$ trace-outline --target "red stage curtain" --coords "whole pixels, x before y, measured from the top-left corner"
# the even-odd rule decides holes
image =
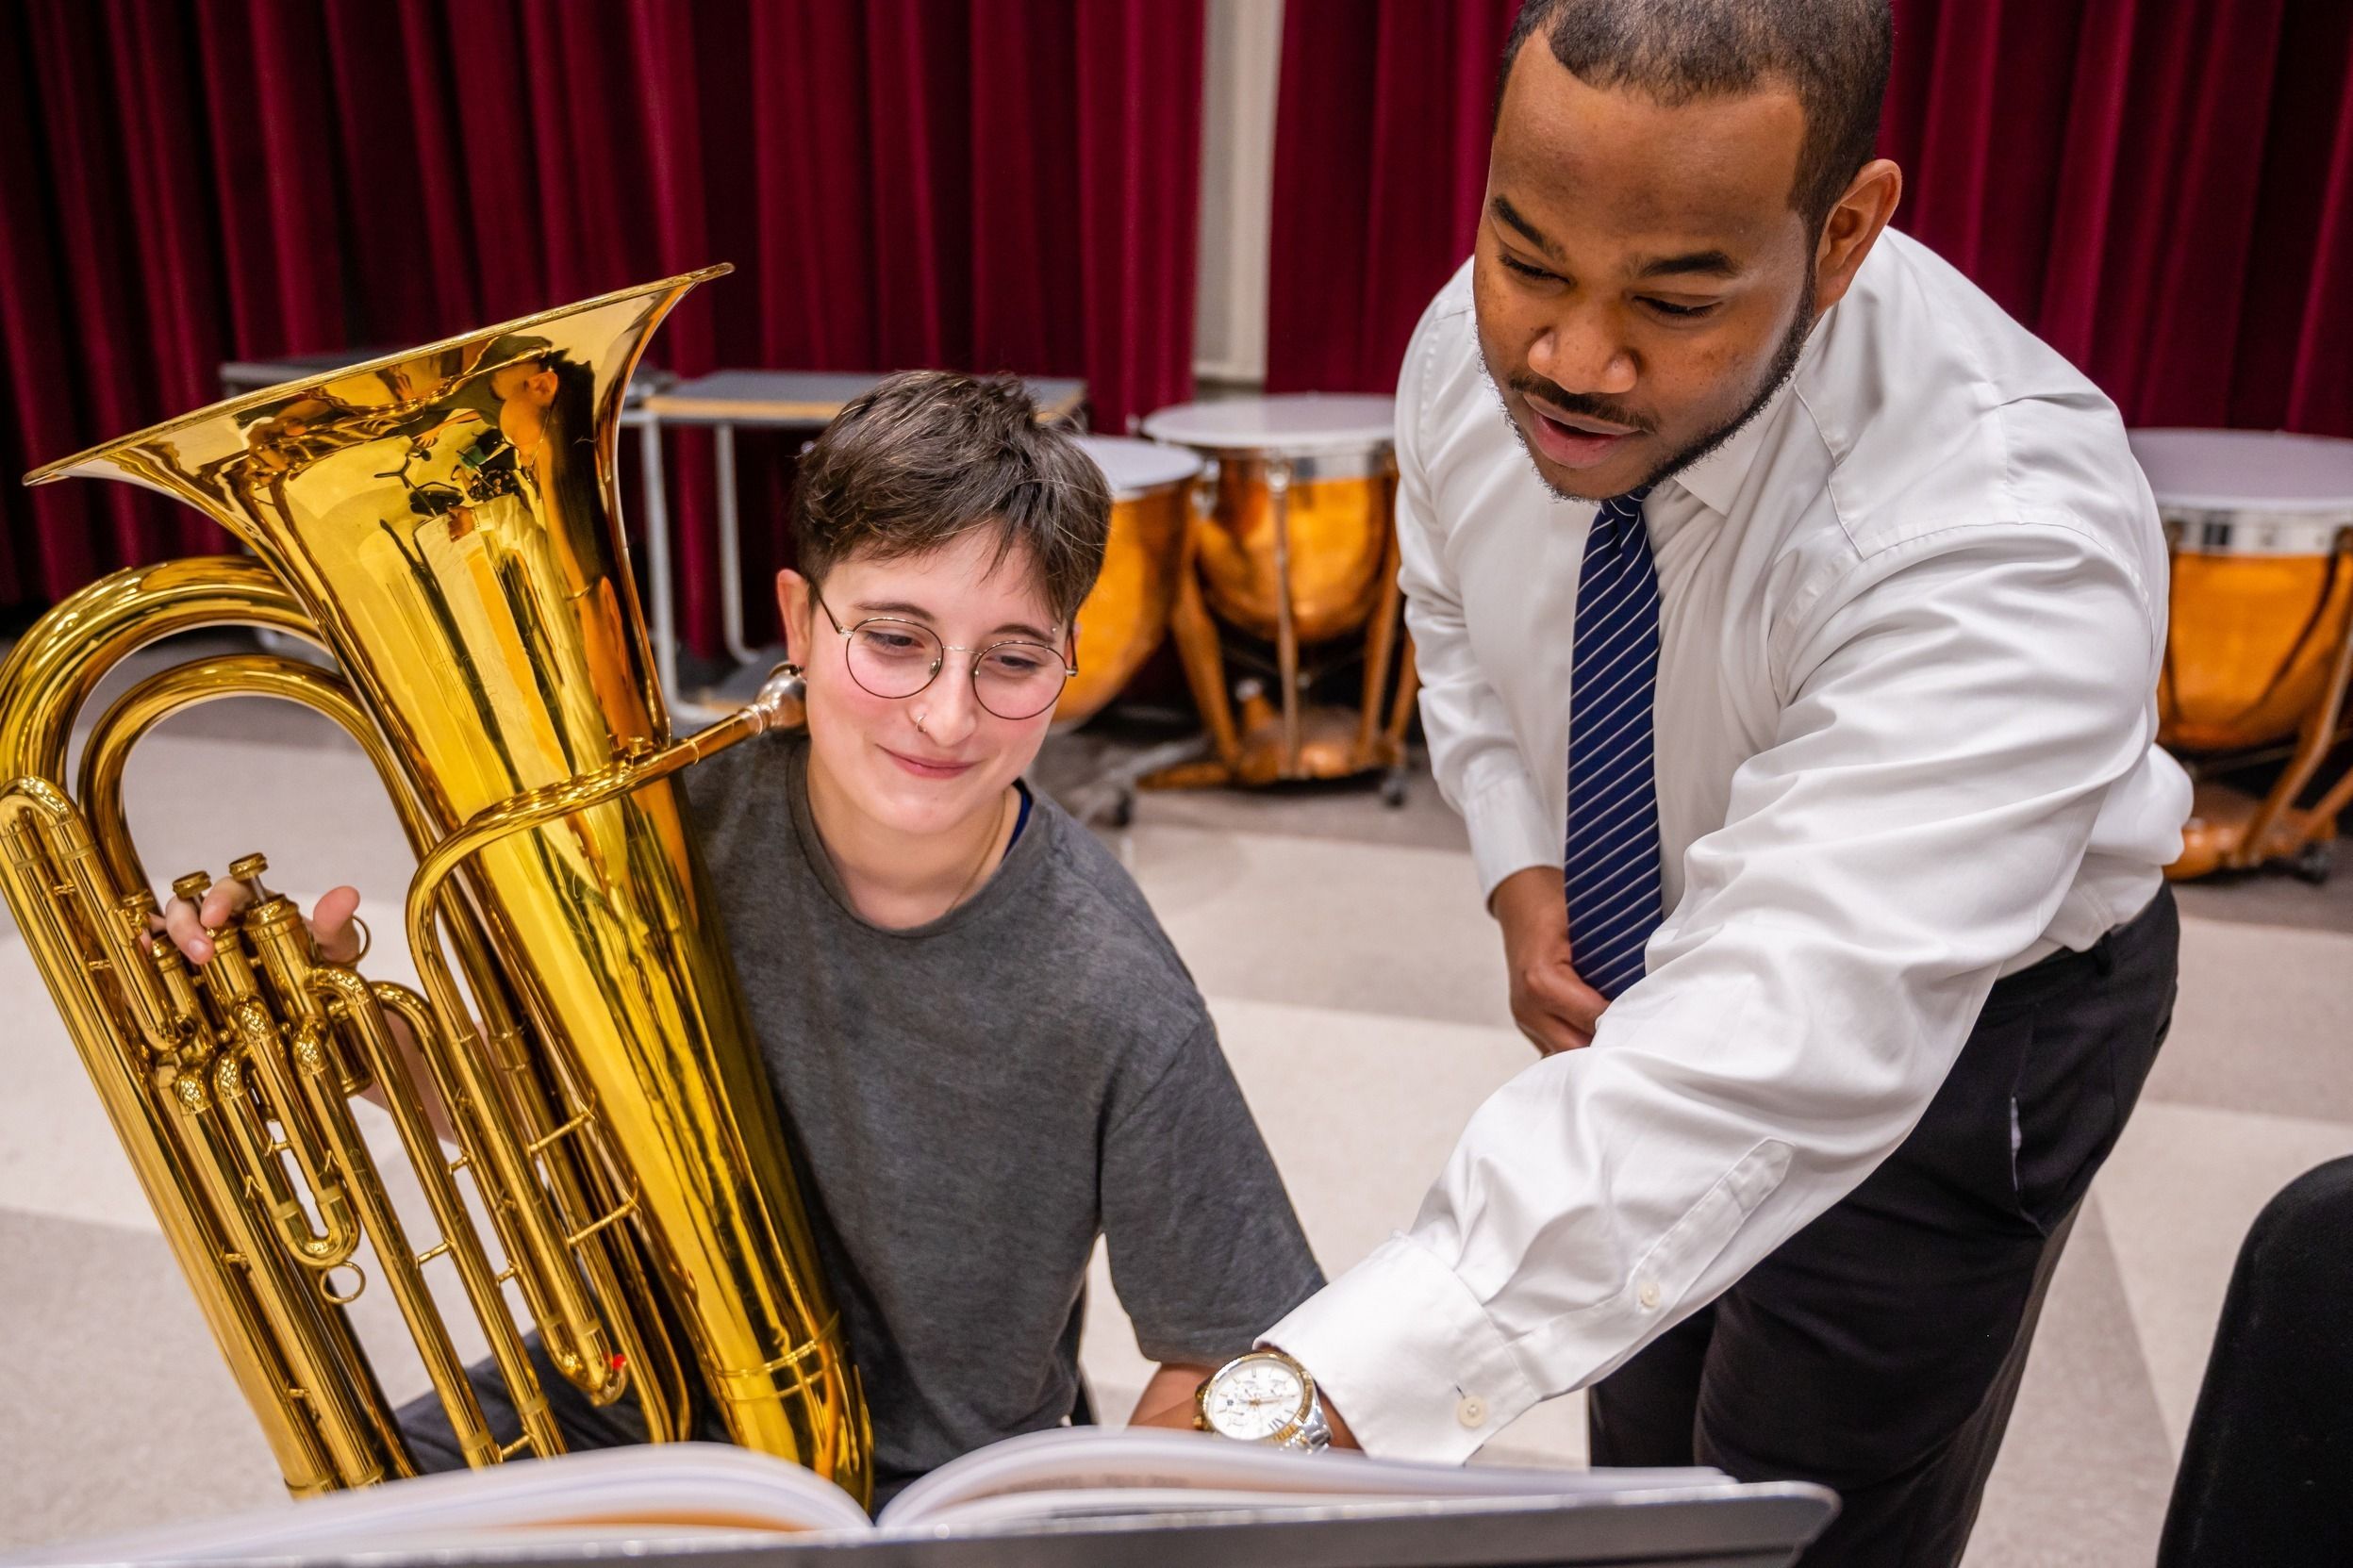
[[[1274,391],[1388,391],[1407,340],[1430,297],[1466,256],[1484,190],[1494,70],[1518,0],[1286,0],[1277,107],[1268,287],[1268,388]]]
[[[1897,0],[1897,56],[1881,149],[1904,166],[1909,186],[1897,223],[1941,252],[2097,381],[2135,423],[2241,424],[2353,436],[2353,8],[2329,0]],[[1515,6],[1508,0],[1288,0],[1275,160],[1268,367],[1276,389],[1386,390],[1421,307],[1468,250],[1482,191],[1494,64]]]
[[[0,8],[0,605],[50,602],[113,567],[223,544],[209,523],[122,486],[71,483],[25,493],[11,481],[26,468],[218,397],[221,361],[422,340],[721,259],[739,272],[691,295],[656,339],[651,358],[689,375],[722,365],[849,371],[935,364],[1086,378],[1101,429],[1189,396],[1202,27],[1201,0],[347,0],[309,6],[228,0],[194,7],[133,0],[32,0]],[[678,437],[681,624],[707,650],[718,621],[704,441]]]

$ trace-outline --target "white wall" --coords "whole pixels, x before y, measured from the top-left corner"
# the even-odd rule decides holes
[[[1195,354],[1195,374],[1210,381],[1255,385],[1265,379],[1272,157],[1283,19],[1283,0],[1208,0],[1205,53]]]

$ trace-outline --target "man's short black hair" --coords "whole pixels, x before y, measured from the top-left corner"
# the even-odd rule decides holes
[[[1505,45],[1495,91],[1498,121],[1505,83],[1523,44],[1540,29],[1556,61],[1592,88],[1632,88],[1671,106],[1700,97],[1747,93],[1777,80],[1795,90],[1807,121],[1792,204],[1815,232],[1858,170],[1873,157],[1892,52],[1891,0],[1524,0]]]

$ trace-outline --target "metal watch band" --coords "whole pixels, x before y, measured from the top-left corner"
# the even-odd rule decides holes
[[[1319,1393],[1311,1394],[1311,1408],[1296,1430],[1283,1443],[1282,1446],[1307,1452],[1319,1452],[1328,1447],[1332,1440],[1332,1429],[1324,1412]]]

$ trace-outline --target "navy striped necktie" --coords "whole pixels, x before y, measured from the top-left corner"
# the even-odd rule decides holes
[[[1603,501],[1592,524],[1581,569],[1573,635],[1565,883],[1572,957],[1580,977],[1612,999],[1643,976],[1645,943],[1663,918],[1659,830],[1653,758],[1653,700],[1659,651],[1659,597],[1657,580],[1641,510],[1648,487]]]

